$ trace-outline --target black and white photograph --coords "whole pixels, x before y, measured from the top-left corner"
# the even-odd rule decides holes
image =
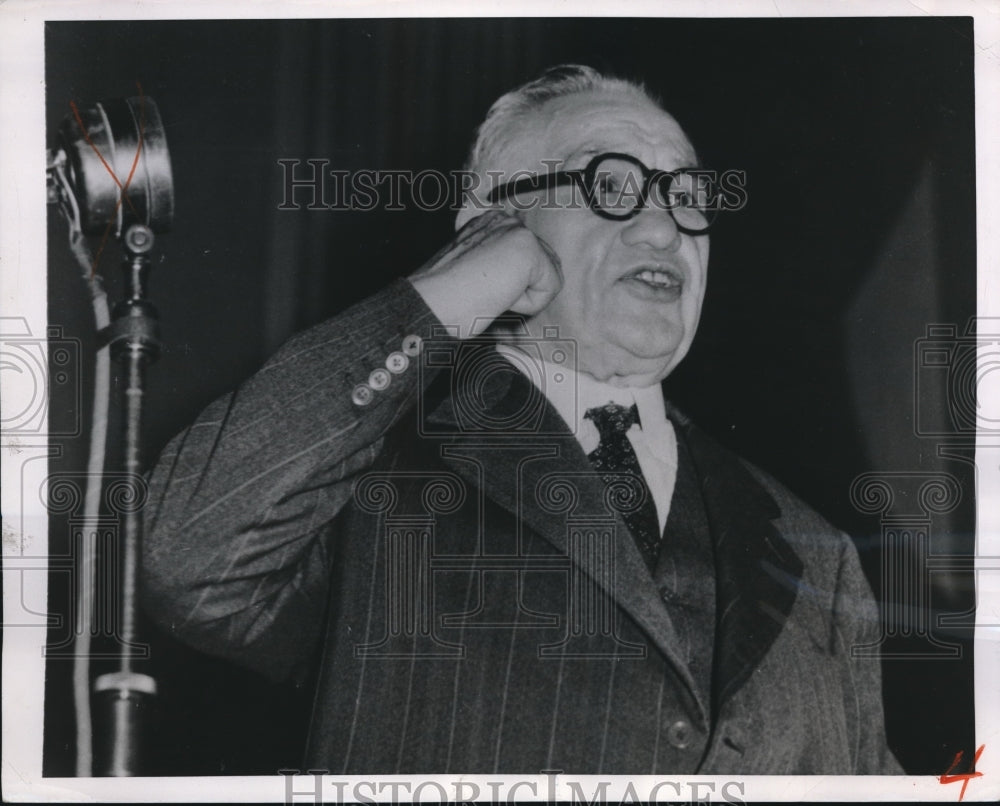
[[[100,15],[57,3],[30,16],[0,7],[5,42],[2,134],[4,669],[4,787],[15,800],[140,799],[374,802],[559,800],[591,803],[857,799],[995,800],[1000,554],[996,503],[1000,321],[986,264],[996,258],[998,18],[970,5],[787,3],[723,3],[707,18],[698,3],[569,10],[390,6],[276,5],[105,4]]]

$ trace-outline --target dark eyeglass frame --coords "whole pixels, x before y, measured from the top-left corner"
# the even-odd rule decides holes
[[[654,184],[667,183],[665,198],[669,198],[668,192],[671,184],[677,176],[702,169],[687,167],[671,171],[649,168],[636,157],[621,152],[606,152],[593,157],[583,169],[555,171],[511,181],[493,188],[488,195],[488,202],[493,204],[522,193],[548,189],[552,187],[573,183],[581,190],[590,210],[597,215],[608,220],[623,221],[635,217],[646,208],[649,193]],[[626,161],[637,167],[641,172],[643,180],[639,202],[625,213],[614,213],[596,203],[595,189],[600,163],[612,159]],[[697,235],[706,233],[711,227],[714,210],[702,211],[707,215],[706,225],[701,228],[693,228],[679,223],[670,204],[664,208],[670,213],[678,230],[687,234]]]

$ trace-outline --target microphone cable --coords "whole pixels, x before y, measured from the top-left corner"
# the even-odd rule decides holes
[[[93,768],[93,732],[90,693],[90,662],[91,640],[94,629],[94,612],[97,559],[97,526],[99,519],[107,444],[109,401],[111,391],[110,346],[105,343],[98,347],[95,357],[93,397],[84,506],[84,528],[81,532],[80,563],[80,579],[76,588],[72,685],[76,732],[76,777],[91,777]],[[49,159],[55,187],[50,186],[50,193],[56,193],[59,210],[67,221],[70,250],[77,261],[89,290],[96,331],[101,337],[110,325],[110,311],[101,276],[96,273],[92,257],[87,249],[81,227],[79,207],[65,174],[66,154],[61,150]]]

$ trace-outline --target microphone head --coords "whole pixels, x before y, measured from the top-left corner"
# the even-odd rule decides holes
[[[59,146],[65,151],[67,159],[67,179],[79,207],[81,230],[87,234],[102,234],[111,222],[117,237],[132,224],[142,224],[159,233],[168,231],[172,223],[174,205],[172,172],[165,133],[157,105],[149,96],[101,101],[88,108],[74,109],[74,113],[65,118],[59,130]]]

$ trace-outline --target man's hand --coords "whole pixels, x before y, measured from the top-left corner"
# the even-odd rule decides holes
[[[478,335],[498,316],[507,310],[531,316],[544,309],[560,290],[563,282],[559,259],[550,246],[536,236],[516,217],[500,210],[491,210],[469,221],[449,244],[408,279],[444,325],[459,325],[462,338]]]

